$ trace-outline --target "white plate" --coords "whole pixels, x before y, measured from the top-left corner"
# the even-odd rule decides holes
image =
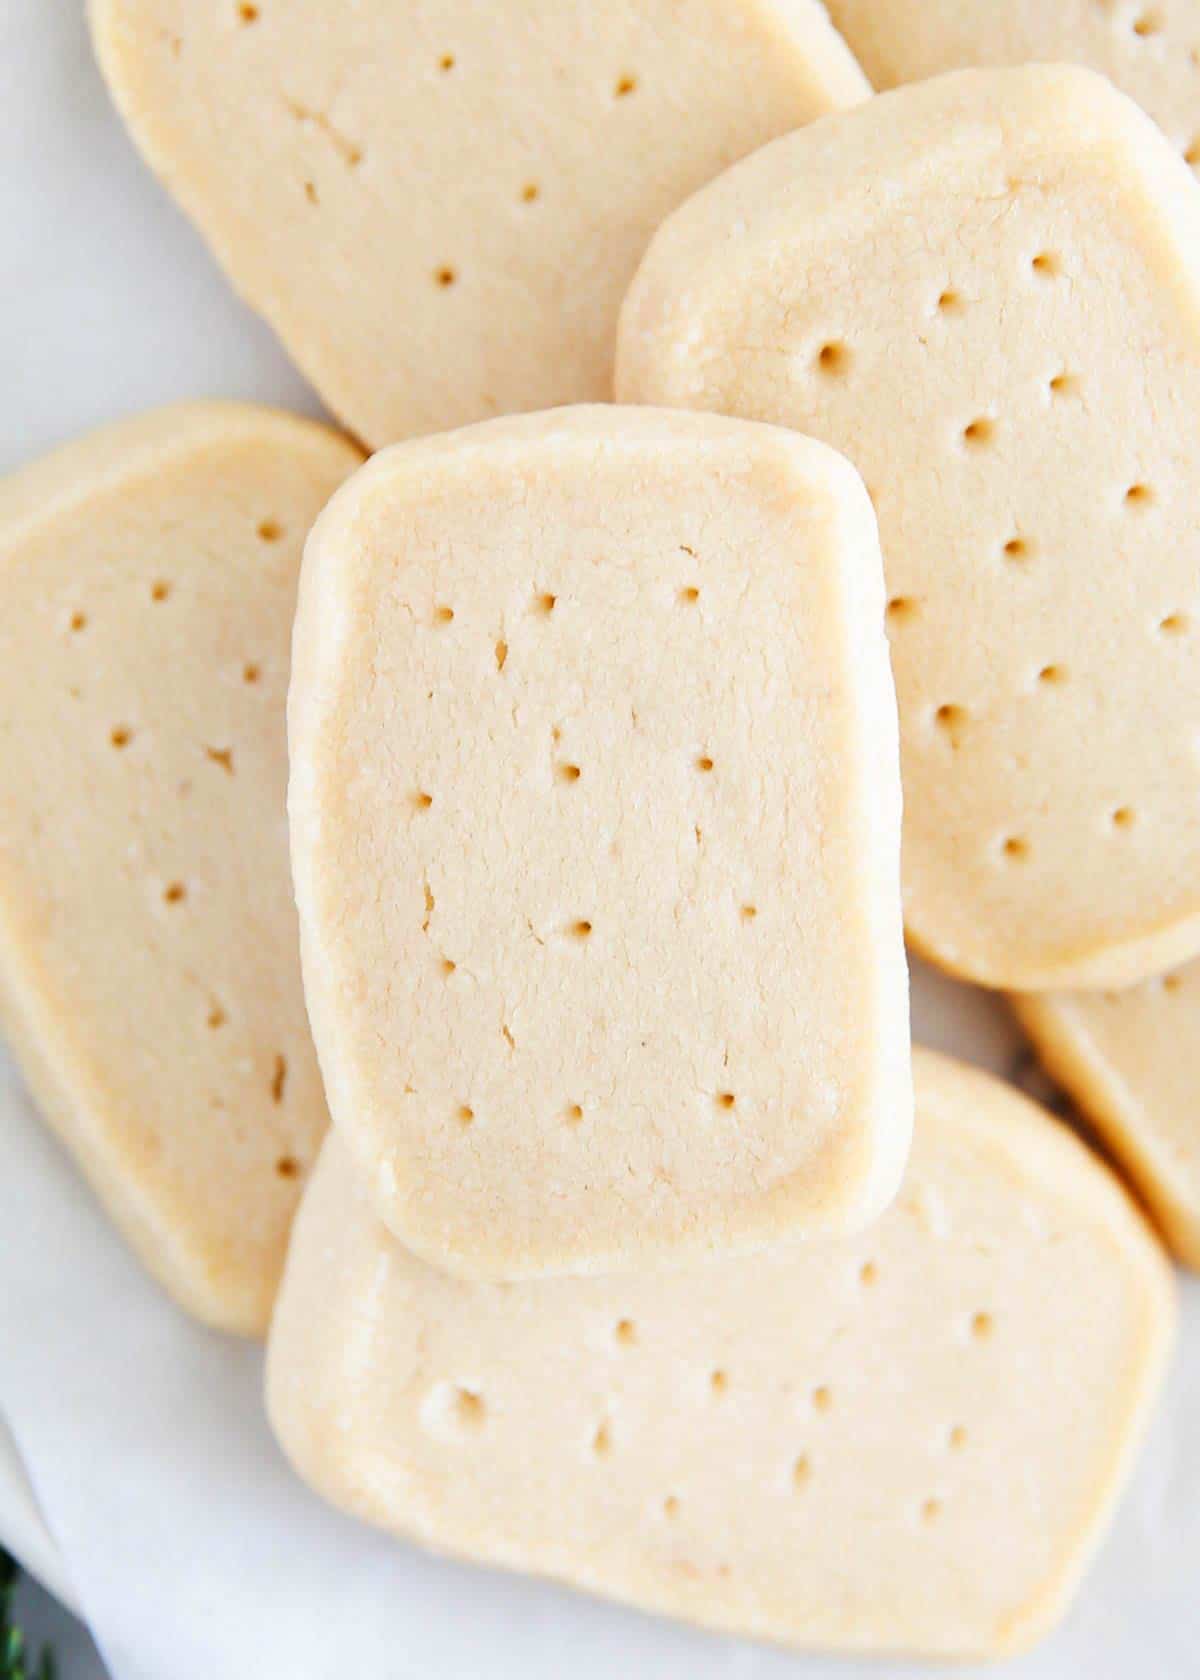
[[[77,1609],[62,1557],[45,1523],[16,1445],[6,1420],[0,1414],[0,1544],[69,1609]]]

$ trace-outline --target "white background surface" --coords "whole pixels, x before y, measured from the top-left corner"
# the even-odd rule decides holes
[[[826,1663],[710,1638],[541,1585],[431,1560],[327,1513],[285,1470],[261,1419],[259,1350],[196,1330],[150,1287],[108,1228],[61,1151],[44,1133],[0,1051],[0,1407],[15,1432],[71,1581],[116,1680],[558,1680],[880,1680],[926,1672],[902,1665]],[[265,329],[238,305],[195,237],[135,159],[94,70],[79,0],[0,0],[0,472],[91,426],[166,400],[203,395],[254,397],[317,412],[319,407]],[[1200,1287],[1187,1285],[1181,1356],[1130,1497],[1067,1626],[1032,1657],[999,1672],[1016,1680],[1190,1680],[1200,1672]],[[1013,1067],[1017,1039],[998,1004],[922,975],[916,1004],[919,1037],[999,1069]],[[62,1680],[91,1680],[100,1672],[81,1633],[62,1641]]]

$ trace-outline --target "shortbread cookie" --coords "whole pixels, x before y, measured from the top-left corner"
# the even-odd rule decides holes
[[[1133,1180],[1180,1258],[1200,1269],[1200,963],[1194,963],[1125,991],[1013,996],[1012,1005],[1049,1071],[1070,1093]]]
[[[320,506],[361,456],[327,429],[264,410],[215,403],[161,411],[72,445],[0,485],[0,743],[0,1002],[6,1031],[40,1104],[143,1261],[184,1306],[212,1324],[249,1333],[265,1329],[296,1199],[328,1119],[304,1010],[287,854],[285,703],[291,625],[302,541]]]
[[[1200,2],[1194,0],[982,0],[827,0],[828,10],[877,88],[883,89],[960,68],[1049,62],[1080,63],[1100,72],[1142,105],[1193,167],[1200,165],[1200,96],[1196,71],[1200,65]]]
[[[365,1172],[382,1218],[417,1252],[450,1271],[491,1278],[634,1266],[689,1253],[759,1246],[794,1229],[841,1230],[873,1218],[894,1194],[909,1143],[911,1089],[900,909],[898,756],[876,528],[863,486],[843,459],[785,431],[717,418],[585,407],[485,424],[380,454],[334,500],[309,539],[301,583],[290,708],[292,850],[308,1005],[333,1114]]]
[[[1129,984],[1200,950],[1200,427],[1200,189],[1151,122],[1103,80],[1081,69],[1045,68],[964,73],[893,93],[768,147],[695,197],[657,235],[624,308],[618,378],[621,399],[716,410],[789,424],[840,447],[862,471],[878,512],[889,585],[888,620],[900,708],[905,797],[905,914],[920,951],[968,980],[1021,990]]]
[[[791,1245],[687,1273],[544,1281],[509,1288],[457,1282],[422,1266],[378,1223],[340,1137],[330,1136],[299,1216],[268,1352],[268,1404],[276,1433],[299,1472],[336,1505],[442,1551],[538,1573],[717,1628],[808,1646],[941,1656],[992,1656],[1032,1643],[1062,1614],[1120,1489],[1161,1375],[1173,1317],[1171,1280],[1159,1248],[1114,1178],[1073,1136],[1015,1091],[962,1065],[919,1051],[914,1155],[901,1196],[876,1227],[850,1244]]]
[[[870,87],[816,0],[523,0],[516,6],[465,0],[365,0],[351,6],[322,0],[90,0],[100,64],[138,145],[202,232],[240,293],[267,318],[331,407],[372,445],[508,412],[610,397],[613,341],[620,298],[656,225],[691,192],[746,152],[824,112],[867,98]]]

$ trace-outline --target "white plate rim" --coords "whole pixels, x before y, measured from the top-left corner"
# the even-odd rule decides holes
[[[0,1412],[0,1541],[21,1566],[69,1610],[78,1615],[78,1609],[62,1555],[47,1526],[6,1418]]]

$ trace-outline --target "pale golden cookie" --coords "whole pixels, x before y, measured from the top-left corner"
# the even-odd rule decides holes
[[[899,771],[876,526],[860,480],[832,451],[784,431],[713,417],[585,407],[485,424],[378,454],[331,503],[305,550],[289,705],[292,845],[308,1006],[332,1109],[386,1222],[431,1263],[468,1275],[500,1277],[631,1267],[865,1223],[888,1203],[904,1167],[911,1113],[907,996],[899,901]]]
[[[212,403],[169,409],[101,431],[0,483],[0,999],[6,1032],[39,1102],[144,1263],[188,1310],[221,1328],[261,1332],[271,1309],[294,1205],[328,1120],[302,997],[286,838],[284,705],[301,543],[322,503],[362,457],[330,430],[267,410]]]
[[[379,1223],[339,1137],[331,1135],[298,1218],[268,1353],[268,1404],[275,1431],[300,1474],[336,1505],[436,1549],[540,1574],[716,1628],[810,1647],[957,1657],[998,1655],[1031,1644],[1061,1616],[1110,1514],[1160,1382],[1173,1319],[1172,1281],[1159,1248],[1115,1179],[1071,1134],[1005,1085],[924,1051],[917,1056],[918,1119],[910,1171],[899,1198],[874,1229],[847,1244],[791,1245],[691,1272],[502,1285],[467,1285],[424,1268]]]
[[[1125,991],[1012,996],[1013,1008],[1050,1073],[1064,1085],[1133,1180],[1180,1258],[1200,1269],[1200,963],[1194,963]]]
[[[1076,62],[1102,73],[1147,110],[1193,167],[1200,163],[1200,5],[1197,0],[826,0],[828,11],[877,87],[883,89],[958,68],[1014,66],[1037,62]]]
[[[1200,950],[1200,356],[1200,188],[1151,122],[1100,78],[1078,68],[1041,68],[955,74],[886,95],[764,148],[689,201],[658,233],[624,306],[617,378],[621,399],[719,411],[787,424],[831,442],[859,466],[876,505],[888,577],[890,638],[901,716],[906,924],[918,949],[964,979],[1021,990],[1129,984]]]
[[[330,406],[372,446],[508,412],[610,397],[614,330],[621,296],[653,231],[666,213],[733,160],[820,114],[868,97],[870,87],[816,0],[520,0],[518,5],[458,0],[90,0],[94,38],[105,77],[140,149],[200,229],[240,294],[267,318]]]

